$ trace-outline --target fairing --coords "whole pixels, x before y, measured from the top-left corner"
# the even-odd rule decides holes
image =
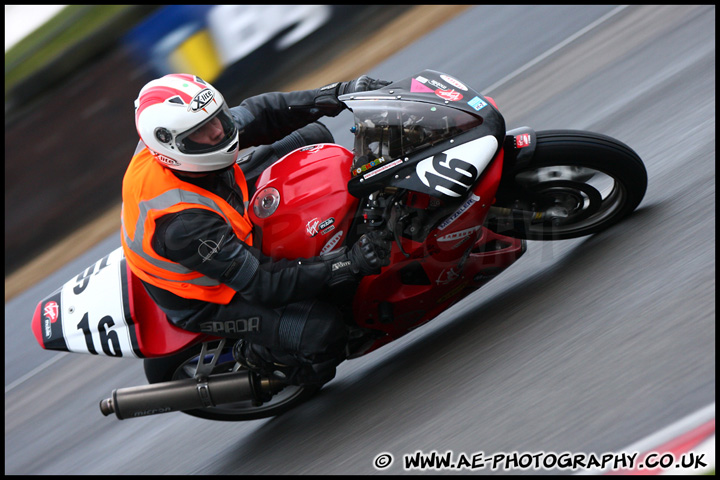
[[[394,83],[378,91],[357,93],[340,97],[353,112],[355,120],[353,128],[355,135],[353,174],[347,188],[352,195],[362,197],[383,186],[399,187],[448,200],[459,200],[469,192],[483,169],[499,151],[505,137],[505,124],[502,116],[490,100],[449,75],[426,69],[419,74]],[[467,148],[462,154],[450,150],[468,142],[476,142],[475,146]],[[477,148],[478,139],[483,139],[481,148]]]
[[[120,247],[91,266],[40,302],[37,306],[32,321],[32,329],[38,343],[45,349],[117,357],[156,357],[168,355],[182,350],[195,343],[212,338],[207,336],[183,330],[172,325],[148,295],[139,279],[130,271]]]

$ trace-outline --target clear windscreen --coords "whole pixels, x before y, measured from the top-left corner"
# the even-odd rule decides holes
[[[365,100],[349,100],[345,102],[353,112],[355,119],[353,130],[355,135],[353,168],[357,168],[368,163],[380,159],[387,161],[397,159],[439,143],[478,126],[482,123],[482,119],[460,110],[430,103],[389,99],[369,99]]]

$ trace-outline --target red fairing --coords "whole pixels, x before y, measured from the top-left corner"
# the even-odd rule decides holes
[[[130,314],[134,323],[139,349],[143,356],[147,358],[164,356],[176,353],[196,343],[203,341],[208,341],[211,337],[204,334],[187,331],[174,326],[156,304],[150,298],[138,277],[134,275],[127,265],[127,286]]]
[[[41,347],[45,348],[42,332],[42,317],[41,312],[42,302],[39,302],[36,308],[33,316],[31,325],[33,333],[37,341]]]
[[[410,257],[405,257],[397,245],[393,245],[391,265],[383,269],[380,275],[365,277],[358,288],[353,307],[356,322],[361,326],[386,332],[387,336],[380,338],[365,354],[403,335],[433,318],[488,281],[496,274],[511,264],[524,253],[524,244],[521,240],[498,235],[481,226],[497,190],[502,172],[503,154],[501,150],[483,175],[468,201],[461,208],[462,213],[449,224],[440,226],[429,234],[426,242],[419,243],[403,238],[403,247]],[[383,302],[392,305],[392,321],[386,323],[380,316]],[[428,281],[409,285],[401,280],[406,275],[418,276],[419,271]],[[486,244],[499,245],[491,251],[486,250]],[[473,247],[468,254],[469,245]]]
[[[318,144],[293,151],[264,171],[257,182],[257,190],[250,204],[250,220],[262,230],[262,252],[273,258],[309,258],[330,251],[342,245],[357,209],[359,200],[348,193],[347,184],[350,179],[353,154],[344,147],[333,144]],[[279,191],[279,204],[274,212],[265,218],[259,218],[254,208],[269,187]]]

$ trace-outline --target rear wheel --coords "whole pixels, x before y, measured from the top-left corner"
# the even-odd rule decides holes
[[[641,158],[626,145],[610,137],[590,132],[566,130],[538,131],[535,152],[530,163],[514,173],[513,177],[498,194],[500,200],[492,210],[488,226],[504,235],[532,240],[557,240],[575,238],[599,232],[622,220],[635,210],[644,196],[647,186],[647,173]]]
[[[245,368],[235,361],[231,351],[232,343],[223,341],[196,345],[191,348],[168,357],[145,359],[144,364],[146,376],[150,383],[156,383],[194,377],[200,374],[204,376],[214,374],[232,372]],[[260,405],[250,400],[204,408],[189,410],[182,412],[189,415],[205,419],[227,421],[246,421],[276,416],[306,401],[320,390],[321,386],[297,386],[289,385]],[[199,362],[202,357],[204,362]]]

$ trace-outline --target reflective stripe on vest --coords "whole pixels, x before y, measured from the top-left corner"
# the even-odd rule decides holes
[[[221,208],[213,200],[196,193],[178,189],[172,189],[155,198],[138,203],[140,212],[135,227],[135,236],[133,240],[130,239],[123,221],[122,230],[127,245],[136,253],[155,266],[159,268],[180,274],[188,274],[194,272],[177,263],[156,258],[145,253],[143,245],[145,223],[149,210],[165,210],[180,203],[187,203],[203,205],[208,207],[223,217],[227,223],[231,224],[230,220],[226,217]],[[218,281],[205,277],[204,283],[197,283],[198,279],[188,282],[202,285],[219,285]]]
[[[134,273],[143,280],[185,298],[191,298],[226,304],[236,292],[230,287],[170,260],[161,258],[150,246],[150,240],[154,234],[154,222],[147,222],[150,217],[158,218],[166,214],[192,208],[204,208],[221,215],[239,238],[247,243],[252,244],[251,234],[252,226],[246,215],[242,215],[220,198],[200,188],[179,179],[159,164],[145,148],[133,158],[123,181],[122,241],[127,261]],[[247,191],[242,173],[238,167],[234,165],[236,178],[246,199]],[[134,213],[125,212],[125,202],[129,205],[137,205],[137,218],[133,219]],[[151,231],[146,231],[146,226],[152,226]]]

